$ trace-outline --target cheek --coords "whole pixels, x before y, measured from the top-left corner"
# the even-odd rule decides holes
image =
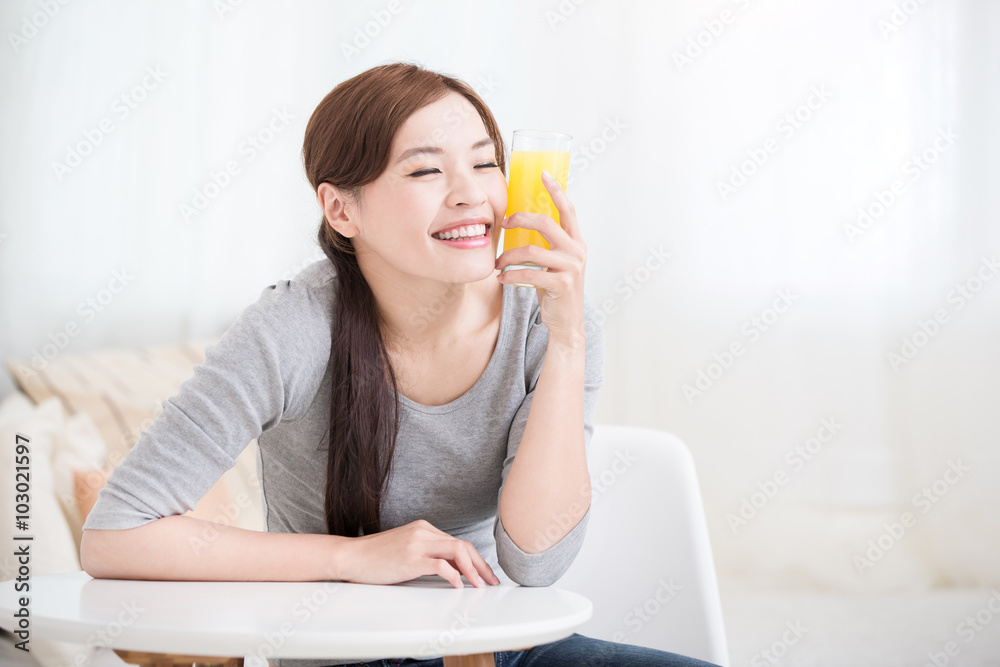
[[[508,201],[508,188],[506,180],[501,175],[492,186],[490,192],[490,199],[497,216],[498,221],[503,219],[507,209]]]

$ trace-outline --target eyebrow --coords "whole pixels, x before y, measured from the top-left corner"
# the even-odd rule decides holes
[[[442,148],[435,146],[422,146],[408,149],[401,154],[397,161],[397,164],[415,155],[424,153],[441,154],[444,152]],[[493,141],[488,137],[475,142],[470,149],[474,151],[489,145],[493,145]]]

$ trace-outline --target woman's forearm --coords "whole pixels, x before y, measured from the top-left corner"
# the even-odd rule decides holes
[[[506,479],[499,507],[500,518],[505,530],[513,542],[525,553],[538,553],[547,549],[560,540],[577,525],[590,506],[591,490],[584,436],[584,374],[585,340],[579,336],[572,343],[550,338],[543,364],[535,389],[529,416],[516,456]]]
[[[162,518],[136,528],[124,530],[85,530],[81,541],[81,566],[94,578],[211,581],[299,581],[340,580],[349,538],[330,535],[261,532],[224,525],[184,515],[175,515]]]

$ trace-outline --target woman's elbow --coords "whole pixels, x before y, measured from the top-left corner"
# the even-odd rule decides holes
[[[82,532],[80,551],[80,566],[90,576],[96,578],[109,578],[109,572],[105,547],[105,541],[106,533],[115,531],[87,529]]]

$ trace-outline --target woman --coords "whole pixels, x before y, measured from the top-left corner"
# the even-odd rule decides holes
[[[550,585],[566,571],[583,542],[591,495],[586,459],[596,395],[603,381],[603,333],[583,289],[586,250],[571,202],[551,178],[543,179],[560,212],[561,227],[548,216],[520,212],[504,220],[507,201],[502,135],[488,107],[465,83],[412,65],[397,63],[374,68],[338,85],[318,106],[307,125],[303,151],[305,169],[324,213],[317,236],[327,258],[304,269],[295,279],[270,285],[221,338],[113,473],[86,522],[81,554],[83,566],[94,577],[219,580],[331,580],[388,585],[437,574],[456,587],[498,585],[502,576],[524,586]],[[256,437],[266,532],[219,527],[185,515]],[[705,665],[682,656],[573,635],[561,641],[502,654],[502,664],[541,665],[616,664]],[[552,247],[512,249],[495,260],[501,225],[537,229]],[[271,659],[279,667],[347,664],[351,661]],[[374,664],[442,665],[442,660],[386,658]],[[527,261],[548,269],[501,272],[504,266]]]

